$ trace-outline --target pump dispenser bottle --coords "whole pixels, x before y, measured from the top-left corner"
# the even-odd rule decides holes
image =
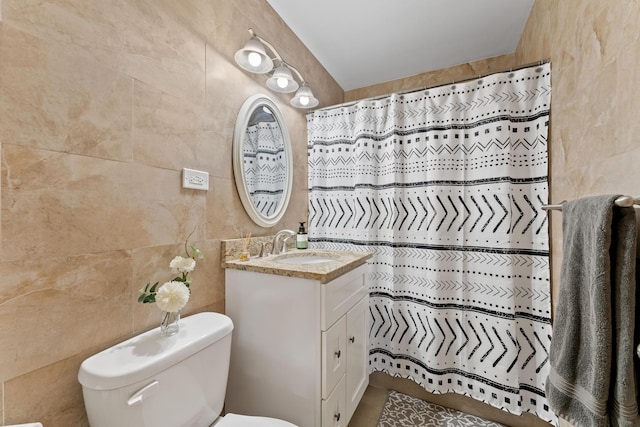
[[[300,226],[296,237],[296,248],[299,249],[307,249],[308,247],[308,238],[307,233],[304,226],[305,222],[300,222]]]

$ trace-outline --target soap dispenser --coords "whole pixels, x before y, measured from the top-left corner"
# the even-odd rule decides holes
[[[307,233],[304,226],[305,222],[300,222],[300,226],[296,237],[296,248],[299,249],[307,249],[308,247],[308,242]]]

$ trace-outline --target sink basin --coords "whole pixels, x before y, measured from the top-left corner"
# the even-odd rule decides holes
[[[326,262],[337,261],[336,255],[323,251],[313,250],[309,251],[303,250],[305,251],[299,251],[287,252],[283,254],[277,255],[272,260],[278,263],[293,265],[316,264],[321,264]]]
[[[296,255],[282,255],[275,258],[274,257],[274,261],[281,263],[298,265],[305,264],[317,264],[335,261],[335,259],[326,256],[320,255],[312,255],[314,254],[306,255]]]

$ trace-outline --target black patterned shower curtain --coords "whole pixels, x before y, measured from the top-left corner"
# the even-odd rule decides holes
[[[548,352],[551,336],[547,220],[540,206],[547,203],[547,141],[551,92],[549,63],[463,83],[315,111],[307,116],[309,175],[309,238],[315,248],[373,252],[368,279],[370,295],[370,370],[411,379],[433,393],[454,392],[467,395],[513,413],[531,412],[550,422],[558,422],[546,404],[544,383],[549,369]]]

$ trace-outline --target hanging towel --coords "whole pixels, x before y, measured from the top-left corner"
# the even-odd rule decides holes
[[[550,372],[546,385],[547,397],[552,410],[560,417],[569,421],[577,427],[639,426],[636,398],[634,359],[636,224],[634,209],[614,207],[615,195],[585,198],[565,203],[563,207],[563,257],[559,295],[553,326],[553,336],[550,348]]]

